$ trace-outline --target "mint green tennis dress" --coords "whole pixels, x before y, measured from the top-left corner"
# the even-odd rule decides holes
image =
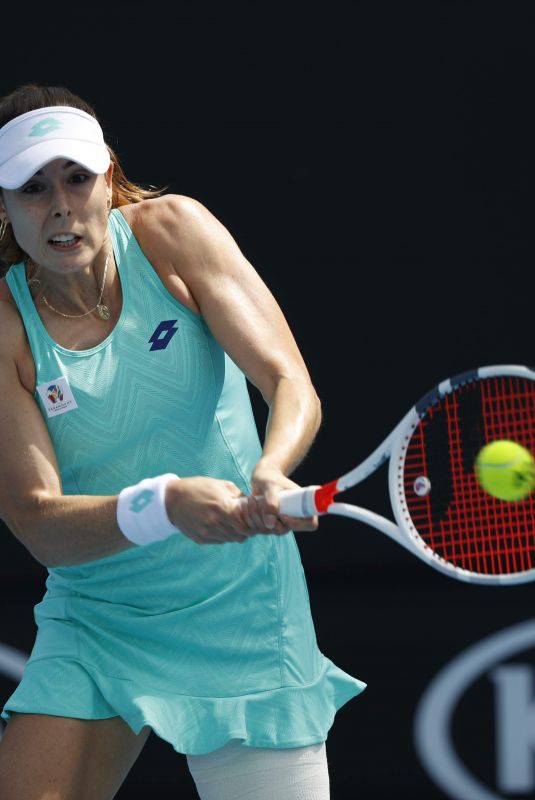
[[[242,544],[200,545],[179,532],[163,541],[72,566],[49,568],[45,594],[34,610],[38,633],[22,679],[1,713],[6,721],[13,710],[95,720],[120,715],[136,734],[147,725],[182,754],[205,754],[237,737],[245,746],[280,748],[300,747],[325,741],[337,709],[362,691],[366,685],[338,668],[318,650],[300,555],[293,535],[255,535]],[[70,351],[53,342],[39,318],[28,289],[23,264],[11,267],[6,278],[25,323],[37,373],[36,399],[49,430],[58,459],[65,494],[113,495],[142,479],[169,472],[183,476],[210,476],[230,480],[248,494],[250,477],[261,450],[244,375],[214,339],[205,322],[169,295],[142,251],[120,210],[113,210],[109,224],[123,295],[122,311],[113,332],[99,345],[86,351]]]

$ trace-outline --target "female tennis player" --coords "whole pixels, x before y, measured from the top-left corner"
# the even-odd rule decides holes
[[[3,800],[105,800],[114,797],[152,730],[184,755],[202,800],[229,800],[246,795],[261,800],[324,800],[330,795],[325,742],[337,709],[363,690],[365,684],[338,668],[318,650],[300,557],[292,530],[315,530],[318,519],[278,518],[278,492],[297,485],[287,477],[307,452],[320,424],[319,402],[298,348],[275,299],[223,224],[195,199],[140,187],[129,181],[105,139],[92,107],[66,88],[24,85],[0,101],[0,258],[10,267],[1,285],[0,344],[0,515],[14,535],[48,571],[45,596],[34,609],[38,635],[21,681],[1,713],[7,724],[0,750],[0,782]],[[270,410],[262,445],[252,415],[246,378],[259,389]]]

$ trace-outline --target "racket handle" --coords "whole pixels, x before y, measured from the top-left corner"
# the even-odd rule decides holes
[[[285,515],[295,517],[311,517],[319,514],[315,502],[315,494],[319,486],[314,485],[298,489],[284,490],[279,494],[279,513]]]
[[[315,492],[320,486],[310,486],[308,487],[281,491],[279,495],[279,513],[285,515],[295,517],[310,517],[319,514],[314,501]],[[244,505],[248,502],[246,497],[240,497],[237,501],[239,505]]]

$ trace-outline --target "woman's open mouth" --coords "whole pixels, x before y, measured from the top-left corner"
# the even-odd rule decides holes
[[[81,241],[82,237],[72,234],[62,234],[53,237],[47,241],[53,247],[57,249],[70,250],[76,247],[80,241]]]

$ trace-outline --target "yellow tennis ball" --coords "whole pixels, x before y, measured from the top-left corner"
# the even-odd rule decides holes
[[[521,500],[528,496],[535,486],[535,460],[529,450],[517,443],[509,440],[497,440],[488,444],[481,449],[476,460],[476,472],[479,482],[483,489],[493,496],[506,501],[516,501]]]

